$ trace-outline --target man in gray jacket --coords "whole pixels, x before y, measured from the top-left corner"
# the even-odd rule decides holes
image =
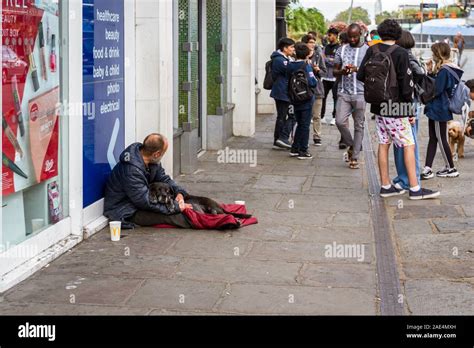
[[[307,44],[313,53],[310,63],[313,68],[314,73],[318,81],[317,86],[315,92],[315,102],[313,105],[312,113],[313,129],[313,141],[315,146],[321,146],[321,113],[323,100],[325,96],[324,86],[321,80],[322,77],[326,76],[327,69],[323,55],[322,49],[318,46],[316,42],[317,38],[312,34],[307,34],[302,37],[302,42]]]

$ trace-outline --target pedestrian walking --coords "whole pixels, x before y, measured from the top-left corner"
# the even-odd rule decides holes
[[[313,104],[315,99],[314,90],[317,86],[317,80],[314,73],[313,68],[308,62],[311,55],[311,50],[305,43],[299,43],[295,45],[296,57],[296,61],[289,64],[288,71],[288,77],[289,81],[288,88],[288,94],[293,105],[297,124],[294,141],[291,148],[290,157],[296,157],[301,160],[312,159],[313,157],[308,151],[308,145]]]
[[[436,96],[425,108],[425,113],[429,120],[429,140],[424,170],[421,175],[422,180],[427,180],[434,177],[432,167],[435,157],[438,144],[445,164],[445,168],[437,172],[435,176],[453,178],[459,176],[459,173],[455,167],[451,151],[448,141],[447,121],[453,120],[453,114],[449,108],[450,101],[448,96],[452,95],[453,90],[459,82],[463,75],[463,71],[456,65],[450,61],[451,55],[451,48],[447,43],[441,42],[433,45],[431,48],[433,56],[434,65],[431,73],[436,79]]]
[[[459,54],[458,55],[458,61],[457,63],[460,67],[461,63],[461,60],[462,56],[465,46],[465,40],[461,32],[458,32],[454,39],[453,46],[454,44],[454,48],[458,49]]]
[[[324,48],[323,54],[324,60],[327,70],[326,76],[321,79],[323,83],[324,93],[324,97],[322,101],[321,114],[321,123],[335,125],[336,123],[335,119],[336,115],[337,93],[336,78],[334,75],[334,66],[336,53],[340,46],[338,39],[339,31],[335,28],[330,28],[327,33],[327,39],[328,43]],[[326,112],[326,107],[328,96],[331,91],[334,103],[332,115],[332,119],[328,121],[325,114]]]
[[[412,110],[414,87],[408,52],[403,48],[395,44],[401,37],[402,29],[398,22],[392,19],[387,19],[378,26],[378,32],[383,42],[369,48],[356,77],[365,83],[365,100],[371,104],[371,111],[376,114],[377,134],[379,139],[378,162],[381,182],[380,197],[389,197],[404,194],[406,190],[396,188],[392,183],[389,176],[389,150],[392,143],[397,147],[404,149],[404,161],[408,176],[409,184],[409,199],[414,200],[419,200],[437,197],[441,193],[421,188],[416,174],[415,141],[411,124],[415,123],[414,114]]]
[[[327,70],[323,55],[322,49],[316,45],[317,38],[310,34],[308,34],[303,36],[301,41],[309,47],[311,51],[311,57],[308,62],[312,66],[314,74],[318,82],[314,92],[315,92],[315,101],[313,104],[312,113],[313,135],[313,144],[316,146],[321,146],[322,142],[321,125],[321,112],[324,95],[324,87],[321,82],[321,78],[327,75]]]
[[[361,41],[362,30],[360,25],[354,23],[349,26],[347,32],[349,44],[341,46],[337,51],[335,59],[334,75],[342,77],[338,89],[338,99],[336,109],[336,124],[341,134],[343,142],[349,146],[347,153],[350,169],[359,169],[358,159],[362,148],[362,144],[364,133],[364,127],[366,103],[364,99],[364,83],[356,79],[356,74],[369,47]],[[352,136],[348,126],[348,120],[351,114],[354,120],[354,137]]]
[[[288,95],[288,66],[295,51],[295,42],[289,38],[282,38],[278,43],[278,50],[272,53],[271,57],[272,63],[272,75],[273,83],[270,96],[275,100],[277,112],[277,116],[274,133],[274,138],[273,149],[291,149],[291,145],[289,139],[292,128],[291,118],[288,117],[290,106],[290,101]]]
[[[425,70],[415,56],[412,51],[415,46],[415,41],[413,36],[409,31],[403,30],[400,39],[397,40],[396,44],[407,50],[409,58],[409,65],[412,72],[413,80],[415,84],[421,83],[421,79],[427,74]],[[400,190],[407,190],[410,188],[407,169],[405,165],[404,148],[394,146],[393,149],[396,168],[398,175],[392,181],[395,187]],[[416,173],[418,183],[420,183],[420,173],[421,171],[419,159],[419,150],[417,137],[419,120],[421,108],[419,100],[415,89],[415,95],[413,105],[413,109],[415,113],[415,123],[411,125],[411,128],[413,135],[415,147]]]

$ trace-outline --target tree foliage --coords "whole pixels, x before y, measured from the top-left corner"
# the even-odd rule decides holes
[[[369,25],[371,22],[369,14],[367,10],[359,6],[357,7],[353,7],[352,13],[351,22],[361,21],[367,25]],[[339,21],[348,22],[350,9],[347,9],[337,14],[337,15],[334,20],[335,21]]]
[[[288,24],[289,34],[291,37],[298,38],[309,31],[315,31],[321,34],[326,33],[326,22],[324,16],[318,9],[314,8],[307,8],[297,5],[295,6],[290,6],[286,12],[286,19]]]

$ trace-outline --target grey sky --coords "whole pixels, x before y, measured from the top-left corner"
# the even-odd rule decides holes
[[[328,20],[332,20],[339,12],[350,7],[351,0],[300,0],[304,7],[315,7],[322,11],[324,15]],[[397,9],[399,5],[407,4],[414,5],[412,4],[418,5],[422,2],[419,0],[382,0],[382,10],[392,11]],[[375,0],[354,0],[354,6],[360,6],[368,10],[372,18],[374,17]],[[425,0],[424,3],[438,3],[441,7],[455,3],[455,0]]]

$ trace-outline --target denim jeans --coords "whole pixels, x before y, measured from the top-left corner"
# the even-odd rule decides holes
[[[397,183],[405,189],[409,189],[410,187],[408,176],[404,160],[404,148],[399,148],[394,146],[394,156],[396,168],[398,176],[393,179],[393,183]],[[417,108],[417,116],[415,125],[412,126],[412,129],[415,141],[415,146],[416,168],[416,173],[418,180],[418,186],[420,183],[420,176],[419,151],[418,142],[417,138],[418,126],[419,108]]]
[[[303,154],[308,151],[308,145],[310,132],[310,128],[312,116],[312,106],[308,109],[302,110],[295,110],[295,114],[297,125],[295,134],[295,138],[292,147],[292,152]]]

